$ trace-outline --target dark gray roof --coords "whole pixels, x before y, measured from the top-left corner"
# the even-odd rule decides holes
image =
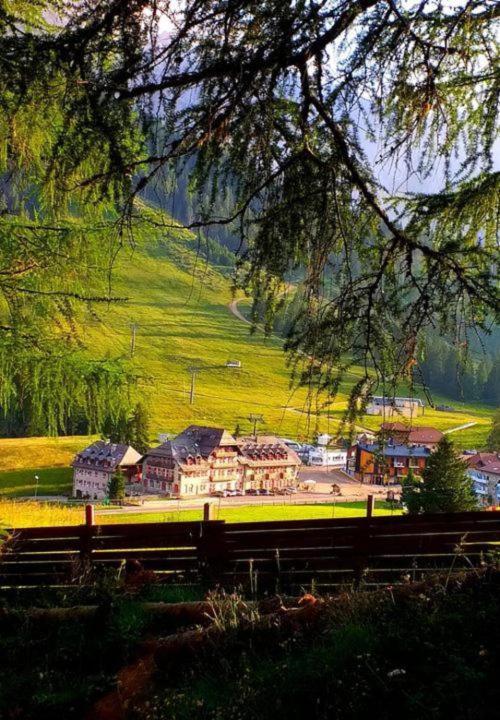
[[[222,428],[191,425],[172,440],[166,442],[148,452],[146,456],[161,457],[167,458],[172,457],[182,463],[189,455],[194,457],[199,456],[206,459],[212,453],[215,448],[223,446],[237,447],[237,442],[234,437]]]
[[[375,443],[373,444],[364,444],[360,445],[360,448],[372,453],[381,452],[384,456],[389,457],[430,457],[431,451],[425,447],[418,447],[403,445],[388,445],[382,448],[379,444]]]
[[[90,445],[84,450],[77,454],[73,462],[73,466],[80,466],[84,467],[91,466],[100,466],[108,468],[114,468],[122,464],[126,454],[132,451],[131,454],[135,459],[131,464],[136,463],[140,456],[131,446],[124,444],[109,443],[99,440]]]

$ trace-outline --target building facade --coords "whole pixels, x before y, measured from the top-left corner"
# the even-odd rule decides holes
[[[142,482],[145,491],[176,497],[190,497],[210,494],[216,492],[241,491],[252,489],[276,489],[296,483],[298,469],[300,461],[295,453],[274,437],[241,438],[237,440],[224,429],[192,425],[175,438],[149,451],[143,459]]]
[[[381,425],[376,441],[372,442],[362,439],[349,450],[346,468],[348,474],[361,482],[381,484],[399,484],[411,468],[415,475],[420,475],[425,467],[428,459],[443,437],[443,433],[435,428],[425,426],[419,427],[412,427],[400,422],[385,422]]]
[[[135,449],[128,445],[111,443],[103,441],[97,441],[81,452],[77,454],[72,464],[73,470],[73,496],[84,499],[99,500],[107,497],[109,483],[114,472],[119,470],[124,474],[126,482],[138,481],[140,473],[140,466],[141,456]]]
[[[211,494],[212,492],[237,489],[241,482],[241,468],[237,460],[239,452],[237,440],[223,429],[192,425],[176,437],[149,451],[143,459],[142,482],[145,491],[175,497],[186,497]]]
[[[480,504],[484,506],[495,506],[500,504],[500,454],[496,453],[477,453],[477,454],[465,457],[465,461],[468,467],[468,473],[473,482],[473,489]]]
[[[400,484],[411,468],[414,474],[418,476],[422,473],[431,454],[431,449],[424,447],[414,447],[406,445],[372,443],[374,444],[359,444],[351,448],[346,471],[357,480],[364,483],[386,485]]]
[[[407,417],[415,417],[424,413],[424,404],[422,400],[418,398],[377,396],[373,396],[367,405],[366,410],[366,414],[371,415],[382,415],[385,417],[391,417],[400,415]]]
[[[277,490],[296,485],[298,470],[301,464],[299,457],[293,450],[273,436],[263,436],[256,438],[241,438],[238,443],[239,450],[238,461],[242,469],[240,490],[244,491],[254,489]]]

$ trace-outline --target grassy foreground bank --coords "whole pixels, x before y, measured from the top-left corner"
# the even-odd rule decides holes
[[[366,515],[366,504],[362,502],[340,502],[310,505],[300,505],[250,506],[216,509],[215,519],[225,520],[230,523],[325,518],[358,517]],[[84,510],[82,506],[67,506],[63,504],[28,501],[17,501],[2,499],[0,503],[0,526],[16,528],[42,526],[77,525],[84,523]],[[178,510],[173,508],[172,511],[134,513],[125,511],[111,514],[107,511],[96,510],[96,522],[100,524],[133,523],[189,521],[198,521],[202,519],[202,509]],[[379,502],[374,510],[376,514],[383,515],[400,512],[391,508],[387,503]]]

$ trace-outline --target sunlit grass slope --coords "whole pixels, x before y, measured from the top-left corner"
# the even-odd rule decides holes
[[[164,216],[144,208],[145,218],[154,214],[155,225],[145,225],[136,233],[134,246],[125,247],[119,256],[112,287],[115,296],[129,298],[124,303],[97,307],[98,318],[91,314],[80,317],[79,327],[82,340],[95,358],[118,357],[129,359],[135,372],[140,375],[139,394],[146,402],[151,414],[152,443],[159,433],[175,433],[191,423],[222,425],[233,431],[238,424],[244,433],[250,430],[249,413],[260,414],[264,417],[258,431],[302,438],[311,437],[317,423],[320,430],[335,433],[345,408],[351,376],[344,384],[329,413],[308,414],[305,390],[290,391],[290,375],[279,339],[250,334],[248,325],[237,319],[228,308],[232,296],[228,269],[211,266],[198,256],[198,241],[194,235],[178,228],[158,227]],[[0,439],[0,471],[25,470],[25,474],[0,478],[0,492],[22,494],[29,488],[38,469],[68,466],[75,452],[88,443],[88,438],[59,438]],[[458,447],[482,446],[489,429],[490,410],[471,406],[461,408],[454,402],[456,413],[441,413],[429,410],[417,422],[447,429],[471,422],[478,423],[471,429],[452,434]],[[45,474],[40,476],[40,492],[51,492],[54,478]],[[191,367],[197,367],[194,402],[189,402]],[[377,427],[381,419],[366,417],[359,421],[359,427]],[[226,360],[240,360],[242,369],[225,368]],[[67,491],[68,479],[65,475],[55,487]],[[135,353],[130,360],[132,331],[135,324]]]
[[[264,421],[258,429],[296,436],[306,435],[315,428],[309,417],[301,412],[306,403],[305,391],[290,392],[290,375],[279,339],[250,335],[248,326],[233,316],[228,307],[231,300],[231,283],[224,274],[197,256],[195,238],[183,230],[142,230],[136,237],[136,247],[123,250],[116,269],[113,291],[116,295],[129,297],[128,302],[99,310],[100,323],[86,323],[84,340],[101,355],[130,356],[132,324],[136,325],[135,351],[132,360],[133,367],[142,377],[139,387],[151,412],[153,432],[177,432],[192,422],[223,425],[232,431],[238,423],[243,431],[251,428],[248,418],[249,413],[263,414]],[[194,404],[188,402],[192,367],[197,367]],[[240,360],[242,369],[227,369],[224,364],[229,360]],[[348,389],[347,383],[339,400],[345,400]]]

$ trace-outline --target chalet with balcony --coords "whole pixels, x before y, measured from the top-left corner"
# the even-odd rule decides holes
[[[76,455],[72,464],[73,470],[73,497],[97,500],[107,498],[109,482],[117,469],[124,474],[126,482],[137,481],[140,471],[141,456],[133,447],[123,444],[118,444],[102,441],[96,441],[84,450]]]
[[[347,469],[353,477],[363,483],[385,485],[399,484],[411,468],[414,474],[418,476],[422,473],[431,454],[431,450],[426,447],[392,444],[372,443],[374,444],[359,444],[351,448]]]
[[[142,480],[145,491],[177,497],[186,497],[210,494],[210,492],[237,489],[241,484],[242,469],[238,461],[239,450],[237,440],[222,428],[191,425],[178,436],[149,451],[144,458]]]
[[[468,467],[468,473],[473,482],[473,489],[480,504],[484,506],[496,505],[500,504],[500,454],[495,452],[490,453],[479,453],[465,457],[464,460]]]
[[[239,446],[239,454],[238,461],[242,469],[241,490],[258,489],[266,489],[273,490],[282,489],[289,486],[295,486],[299,469],[301,462],[296,452],[273,436],[240,438],[238,442]]]
[[[149,451],[143,460],[142,479],[144,491],[176,497],[191,497],[210,494],[214,492],[255,489],[276,489],[295,484],[300,461],[296,453],[275,437],[241,438],[237,440],[224,429],[192,425],[175,438]]]

